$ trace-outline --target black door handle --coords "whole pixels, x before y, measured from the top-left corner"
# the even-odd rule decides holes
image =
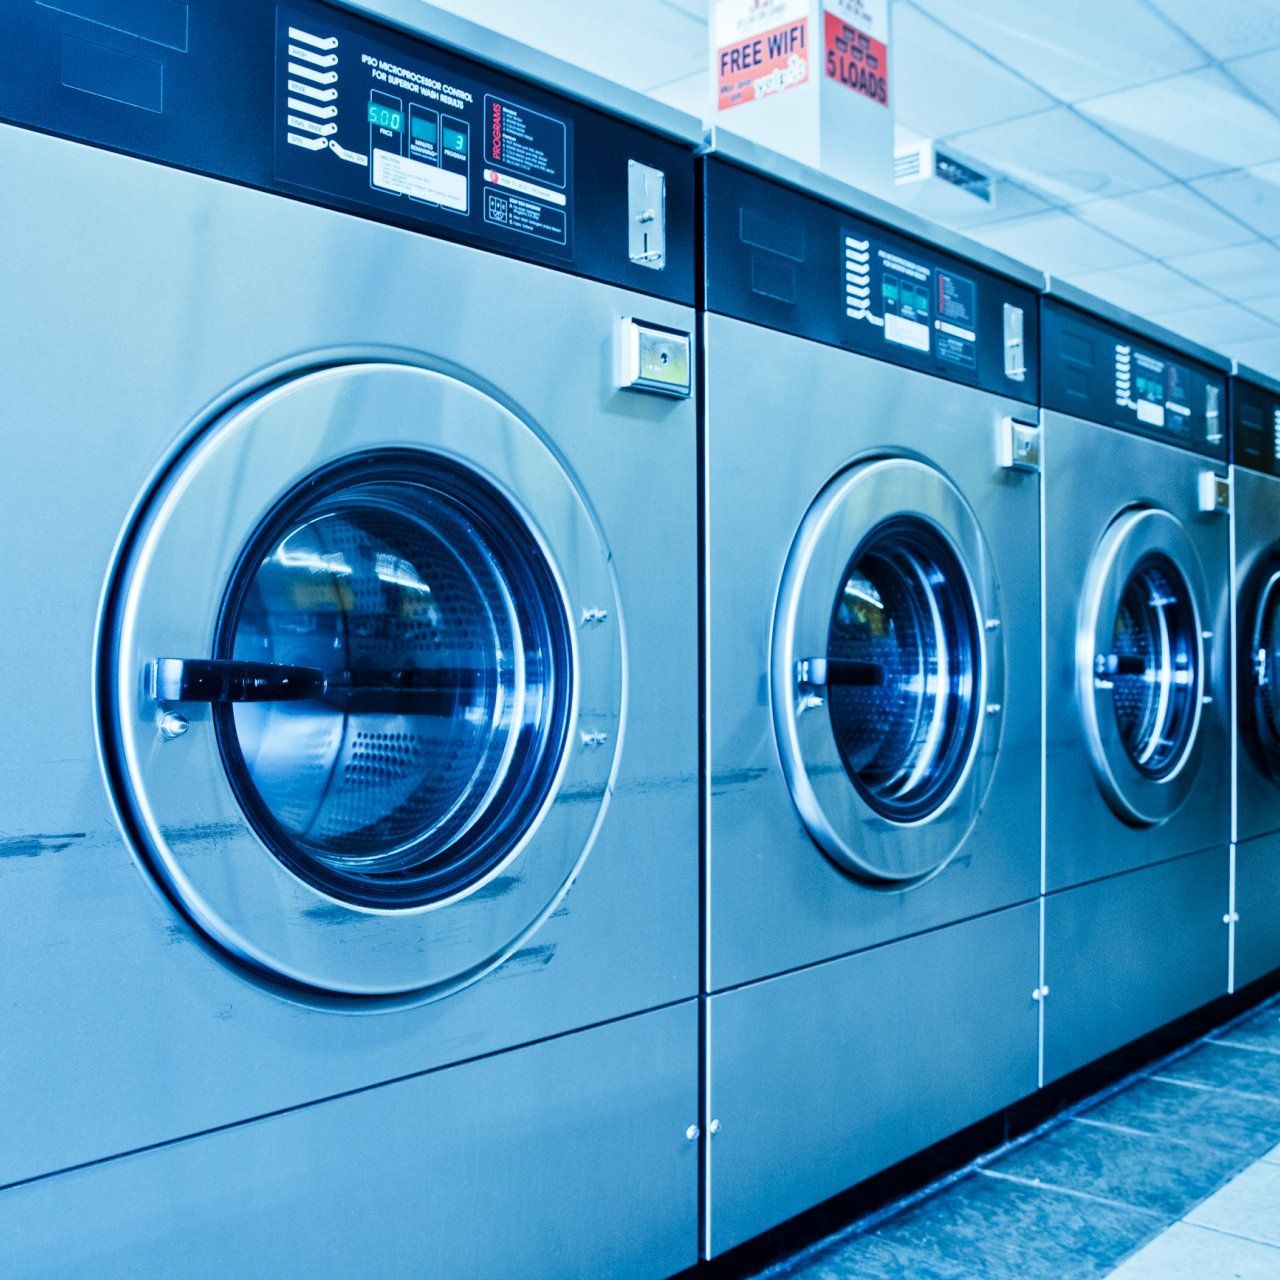
[[[876,687],[884,684],[886,673],[883,664],[865,661],[819,658],[811,658],[798,661],[796,665],[796,683],[814,688],[831,687]]]
[[[152,696],[157,702],[238,703],[312,700],[323,696],[326,683],[323,671],[311,667],[237,660],[160,658],[154,661],[151,674]]]
[[[1143,656],[1127,654],[1096,654],[1094,665],[1096,678],[1104,678],[1118,675],[1127,676],[1141,676],[1147,674],[1152,665]]]

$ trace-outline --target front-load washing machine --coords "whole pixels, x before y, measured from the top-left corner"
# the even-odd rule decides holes
[[[1280,576],[1280,382],[1250,369],[1238,368],[1231,382],[1233,631],[1235,725],[1232,884],[1232,988],[1244,986],[1280,967]]]
[[[1031,1092],[1037,1085],[1040,662],[1037,275],[997,257],[978,263],[887,223],[892,210],[824,177],[724,137],[703,164],[705,281],[703,482],[705,563],[708,1252],[715,1255]]]
[[[4,629],[0,967],[6,992],[0,1071],[0,1269],[11,1275],[243,1274],[507,1276],[666,1275],[696,1257],[698,902],[696,421],[689,393],[694,201],[693,146],[356,13],[317,3],[79,4],[11,8],[0,45],[6,315],[4,560],[10,565],[10,622]]]
[[[1056,1079],[1226,992],[1230,807],[1228,495],[1226,379],[1220,359],[1053,281],[1043,311],[1045,638],[1045,1078]]]

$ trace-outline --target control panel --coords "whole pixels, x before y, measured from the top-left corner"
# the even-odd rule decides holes
[[[1231,378],[1232,460],[1236,465],[1275,476],[1280,476],[1280,391],[1270,390],[1242,378]]]
[[[1045,298],[1042,313],[1044,407],[1177,446],[1223,462],[1228,457],[1226,374],[1053,298]]]
[[[770,180],[715,156],[704,161],[706,297],[707,309],[1036,404],[1038,400],[1038,297],[1034,290],[861,217],[820,198]]]
[[[184,2],[176,0],[51,0],[14,6],[0,49],[0,119],[448,239],[458,240],[677,301],[694,300],[694,159],[689,148],[451,51],[321,0]]]

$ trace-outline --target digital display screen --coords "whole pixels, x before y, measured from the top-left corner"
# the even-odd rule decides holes
[[[467,135],[462,131],[445,126],[443,130],[443,144],[446,150],[465,156],[467,148]]]
[[[368,105],[368,122],[379,127],[398,132],[403,129],[403,111],[394,109],[371,101]]]
[[[434,146],[437,138],[437,124],[435,119],[417,115],[411,115],[410,132],[413,140]]]

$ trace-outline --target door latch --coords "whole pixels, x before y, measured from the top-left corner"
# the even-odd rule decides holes
[[[619,326],[620,384],[624,388],[649,392],[686,399],[691,393],[691,339],[688,333],[665,329],[626,317]]]
[[[1029,472],[1039,472],[1041,463],[1041,431],[1038,425],[1017,420],[1011,417],[1004,417],[1000,422],[997,433],[997,464],[1004,469]]]
[[[1211,470],[1201,471],[1198,477],[1198,507],[1201,513],[1208,514],[1219,512],[1229,512],[1231,505],[1230,479]]]

